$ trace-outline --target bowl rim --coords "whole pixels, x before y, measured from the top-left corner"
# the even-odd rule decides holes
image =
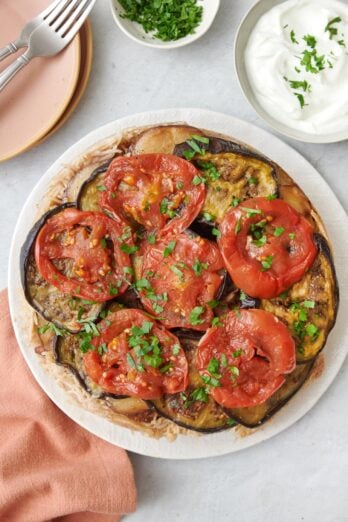
[[[136,42],[142,45],[147,47],[167,50],[176,48],[183,47],[192,43],[202,37],[210,28],[214,21],[218,11],[220,7],[220,0],[215,0],[215,9],[212,10],[212,15],[204,30],[200,31],[198,30],[200,26],[197,27],[197,32],[175,41],[163,42],[160,40],[157,41],[160,43],[154,43],[148,42],[137,37],[128,31],[122,22],[116,10],[115,4],[119,0],[109,0],[109,3],[113,17],[116,24],[123,33],[131,39]]]
[[[241,90],[244,97],[247,102],[261,119],[267,123],[270,127],[285,136],[302,142],[318,144],[333,143],[344,141],[348,139],[348,125],[346,130],[335,133],[327,134],[313,134],[294,129],[279,121],[272,117],[261,105],[253,95],[253,91],[246,71],[243,73],[241,72],[244,62],[244,54],[245,46],[242,50],[239,46],[239,42],[245,25],[252,15],[255,10],[261,4],[268,2],[270,0],[256,0],[247,11],[241,20],[237,28],[234,40],[234,70]],[[277,5],[288,0],[276,0],[270,8],[264,10],[262,14],[264,14]],[[252,25],[254,28],[257,20]]]

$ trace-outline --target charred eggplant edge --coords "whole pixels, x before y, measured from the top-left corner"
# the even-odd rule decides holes
[[[79,382],[83,389],[93,396],[93,391],[89,387],[86,383],[77,369],[68,363],[62,361],[60,357],[59,344],[64,341],[64,337],[55,335],[53,341],[53,354],[55,362],[59,365],[69,370]],[[118,395],[106,392],[102,392],[99,396],[94,396],[97,399],[103,399],[107,397],[115,399],[119,399],[128,398],[128,396],[124,395]]]
[[[333,318],[331,323],[328,327],[325,333],[325,337],[322,346],[318,352],[312,357],[307,359],[298,360],[296,364],[305,364],[316,359],[316,358],[321,352],[325,348],[327,341],[328,337],[336,322],[339,306],[339,288],[332,252],[328,242],[326,238],[320,233],[316,232],[314,235],[314,240],[319,250],[324,256],[327,260],[330,266],[331,270],[334,288],[333,291],[333,297],[335,305]]]
[[[243,426],[251,429],[256,428],[262,425],[268,421],[286,405],[296,394],[302,387],[308,379],[310,377],[316,357],[310,361],[306,361],[309,367],[308,372],[305,378],[298,388],[297,388],[285,399],[278,402],[273,409],[266,413],[264,417],[260,421],[256,423],[247,423],[242,421],[237,415],[233,415],[228,408],[223,408],[226,414],[233,420],[239,424]]]
[[[25,241],[21,248],[20,255],[20,274],[23,291],[28,304],[44,319],[54,324],[59,328],[66,330],[70,333],[75,334],[79,331],[69,329],[64,324],[57,321],[51,317],[43,310],[38,309],[32,300],[28,289],[26,276],[28,268],[29,261],[37,235],[42,227],[49,218],[68,208],[76,208],[75,203],[69,202],[53,208],[46,212],[34,225],[29,232]],[[99,314],[104,308],[106,303],[101,303]]]
[[[110,164],[113,161],[114,157],[108,161],[104,163],[95,169],[94,170],[91,174],[81,185],[78,193],[76,199],[76,208],[80,210],[81,210],[81,201],[83,196],[83,192],[90,182],[94,181],[96,177],[103,173],[107,171]]]
[[[154,401],[147,400],[149,407],[155,410],[158,415],[172,422],[178,426],[195,432],[208,434],[209,433],[215,433],[234,428],[240,423],[234,419],[230,415],[226,420],[226,424],[218,428],[195,428],[190,425],[180,421],[175,420],[173,417],[164,413],[155,405]],[[232,426],[228,424],[230,422],[229,418],[236,422],[236,424]]]

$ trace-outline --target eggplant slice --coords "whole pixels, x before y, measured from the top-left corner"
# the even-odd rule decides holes
[[[149,421],[149,416],[153,416],[153,413],[146,402],[140,399],[129,397],[119,396],[104,392],[101,387],[94,383],[85,372],[83,360],[83,353],[79,347],[79,335],[67,335],[56,337],[54,343],[54,355],[56,362],[69,370],[76,378],[81,386],[96,399],[106,399],[108,405],[114,412],[128,416],[139,421]]]
[[[213,181],[208,179],[206,199],[199,220],[206,228],[213,221],[220,224],[226,212],[231,208],[233,200],[241,201],[258,196],[279,196],[278,180],[275,167],[269,160],[262,156],[248,151],[239,144],[218,138],[209,137],[209,144],[198,144],[207,151],[204,155],[196,156],[192,161],[198,169],[202,169],[202,164],[207,163],[213,165],[221,176]],[[183,157],[183,153],[191,148],[186,142],[175,147],[174,154]],[[206,221],[207,214],[210,221]]]
[[[72,333],[78,332],[81,328],[81,324],[78,320],[88,319],[95,320],[105,305],[102,303],[91,303],[91,302],[72,297],[59,291],[56,287],[47,282],[40,274],[37,267],[34,254],[34,246],[37,235],[39,231],[49,218],[65,209],[75,205],[68,203],[55,208],[44,215],[34,226],[29,233],[27,238],[21,250],[20,265],[22,284],[26,299],[33,308],[45,319],[51,322],[60,329],[65,329]],[[63,259],[57,266],[63,271],[66,267],[66,263]]]
[[[159,399],[150,402],[159,414],[180,426],[188,429],[200,432],[207,433],[215,432],[227,429],[231,427],[231,422],[228,416],[218,404],[209,396],[207,403],[199,400],[194,401],[190,400],[190,395],[193,390],[202,387],[202,382],[198,373],[193,364],[197,347],[197,341],[189,338],[180,338],[181,343],[185,351],[189,364],[189,384],[185,393],[167,394]]]
[[[314,359],[324,346],[328,336],[335,323],[338,308],[339,296],[337,279],[330,249],[325,238],[319,234],[315,234],[314,238],[318,248],[318,254],[312,266],[298,283],[294,284],[286,294],[273,299],[261,301],[261,308],[274,314],[286,324],[293,336],[296,344],[297,356],[297,362],[302,363]]]
[[[89,178],[82,184],[79,192],[77,198],[76,205],[79,210],[86,211],[100,211],[99,202],[99,195],[100,191],[103,187],[103,181],[106,170],[107,171],[108,167],[112,160],[110,160],[94,170]]]
[[[294,371],[290,374],[286,376],[285,382],[277,392],[270,397],[267,401],[260,405],[244,408],[225,409],[225,412],[235,421],[249,428],[255,428],[263,423],[271,417],[288,402],[291,397],[299,390],[309,375],[313,365],[314,361],[310,361],[305,364],[297,365]]]

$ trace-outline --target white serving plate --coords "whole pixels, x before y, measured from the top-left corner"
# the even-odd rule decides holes
[[[9,298],[11,315],[17,339],[24,357],[37,381],[56,405],[77,423],[94,434],[116,445],[141,454],[160,458],[183,459],[210,457],[237,451],[252,446],[281,432],[293,424],[312,408],[333,381],[343,362],[348,350],[348,251],[345,240],[348,223],[347,215],[330,188],[315,168],[294,150],[274,136],[248,123],[223,114],[197,109],[172,109],[138,114],[117,120],[95,130],[68,149],[46,172],[30,194],[19,217],[12,241],[9,266]],[[20,250],[30,229],[36,220],[40,204],[49,186],[56,178],[63,166],[73,161],[94,144],[130,127],[164,123],[186,122],[192,125],[223,133],[249,144],[282,166],[307,194],[323,219],[332,243],[341,296],[341,301],[336,324],[320,357],[324,369],[314,378],[310,379],[288,403],[269,421],[257,429],[248,431],[229,430],[207,435],[195,436],[180,435],[173,443],[164,438],[158,440],[116,425],[105,419],[74,405],[64,390],[43,370],[30,340],[30,332],[24,327],[30,308],[25,300],[20,278]]]

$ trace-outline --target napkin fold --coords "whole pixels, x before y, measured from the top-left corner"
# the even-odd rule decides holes
[[[10,318],[6,290],[0,293],[0,520],[6,522],[45,522],[53,520],[64,522],[117,522],[122,514],[134,511],[136,506],[136,492],[132,467],[125,451],[94,436],[76,424],[55,406],[38,385],[27,366],[17,345]]]

